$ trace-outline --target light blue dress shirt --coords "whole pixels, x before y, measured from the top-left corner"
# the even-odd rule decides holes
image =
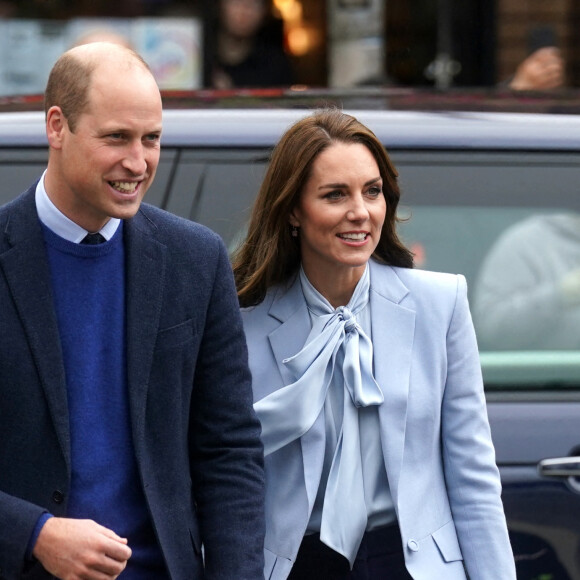
[[[378,406],[358,407],[361,439],[365,444],[362,454],[362,460],[365,500],[367,507],[367,531],[371,531],[397,521],[385,469],[380,434]],[[341,375],[335,374],[324,406],[326,434],[326,448],[321,481],[307,530],[309,533],[320,532],[323,505],[326,485],[342,422],[342,413],[344,394],[343,385],[339,383]],[[372,341],[372,331],[370,307],[369,302],[356,316],[357,322]],[[318,315],[309,307],[311,323]],[[325,299],[311,286],[321,299]],[[381,390],[386,387],[380,384]]]
[[[63,238],[74,243],[80,243],[89,232],[71,220],[60,211],[50,199],[44,186],[45,171],[42,176],[37,185],[35,193],[35,199],[38,215],[41,222],[53,232]],[[115,218],[111,218],[99,232],[107,241],[112,238],[120,224],[121,219]]]

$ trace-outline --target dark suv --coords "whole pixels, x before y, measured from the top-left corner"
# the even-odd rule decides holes
[[[465,274],[478,335],[492,432],[503,483],[503,497],[520,580],[580,579],[580,324],[572,323],[580,313],[580,300],[558,291],[569,269],[580,268],[580,249],[575,254],[575,230],[580,244],[580,149],[580,116],[570,115],[349,110],[373,129],[387,148],[400,173],[402,200],[400,233],[415,253],[417,267]],[[292,122],[309,112],[303,109],[197,108],[165,111],[161,163],[147,201],[215,229],[232,248],[241,234],[274,143]],[[0,203],[10,200],[40,176],[48,156],[42,112],[0,114]],[[536,296],[535,309],[518,315],[520,303],[552,283],[544,303]],[[557,243],[544,236],[554,222],[569,224],[558,230]],[[549,339],[568,325],[569,336],[552,345]]]

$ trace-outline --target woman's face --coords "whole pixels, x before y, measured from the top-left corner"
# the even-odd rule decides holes
[[[266,5],[265,0],[222,0],[221,7],[222,24],[226,31],[233,36],[239,38],[249,38],[254,36],[259,29],[266,13]]]
[[[343,274],[346,270],[359,269],[361,274],[367,262],[378,244],[386,212],[386,202],[382,188],[382,180],[377,162],[368,148],[362,144],[336,142],[323,151],[313,162],[311,174],[290,217],[290,224],[299,228],[302,264],[308,277],[312,274],[330,276]]]

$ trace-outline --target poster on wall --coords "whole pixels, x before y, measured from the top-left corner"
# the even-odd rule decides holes
[[[95,40],[106,40],[124,43],[133,48],[148,62],[160,88],[170,90],[191,90],[201,88],[203,75],[202,42],[202,23],[196,18],[141,18],[135,19],[113,18],[103,19],[80,18],[67,21],[33,20],[20,19],[0,20],[0,96],[40,95],[44,92],[49,72],[56,61],[63,52],[76,45]]]
[[[176,90],[190,90],[200,88],[202,81],[202,23],[196,18],[140,18],[132,19],[110,18],[108,19],[76,19],[71,21],[68,32],[70,46],[87,38],[93,39],[99,36],[105,40],[115,36],[119,41],[126,42],[143,57],[150,67],[161,89]]]
[[[69,21],[66,28],[67,47],[71,47],[93,41],[108,41],[121,43],[135,49],[132,37],[132,19],[126,18],[76,18]]]
[[[0,96],[39,95],[44,92],[49,72],[54,63],[66,48],[66,41],[63,31],[64,26],[62,22],[19,19],[0,20]]]
[[[202,66],[202,25],[198,19],[190,18],[166,18],[162,19],[146,18],[141,18],[134,21],[133,28],[133,38],[137,50],[148,63],[161,89],[176,90],[185,90],[201,88],[203,75]]]

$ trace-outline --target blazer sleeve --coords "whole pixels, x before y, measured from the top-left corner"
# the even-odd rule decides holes
[[[459,541],[470,580],[491,580],[497,578],[504,580],[515,580],[516,574],[501,498],[501,485],[488,420],[478,349],[468,304],[465,277],[458,276],[456,302],[447,333],[447,373],[442,410],[442,434],[444,467],[450,503]]]
[[[263,449],[260,439],[260,425],[253,409],[251,378],[247,360],[247,350],[231,268],[225,247],[220,243],[215,276],[196,368],[192,424],[194,428],[191,438],[192,476],[198,516],[204,545],[206,579],[223,579],[254,580],[263,577],[263,545],[265,529],[264,499]]]
[[[46,510],[29,502],[4,493],[0,491],[0,577],[9,580],[16,580],[20,578],[26,565],[26,550],[37,522],[40,517]],[[10,525],[5,525],[5,522],[10,522]]]

